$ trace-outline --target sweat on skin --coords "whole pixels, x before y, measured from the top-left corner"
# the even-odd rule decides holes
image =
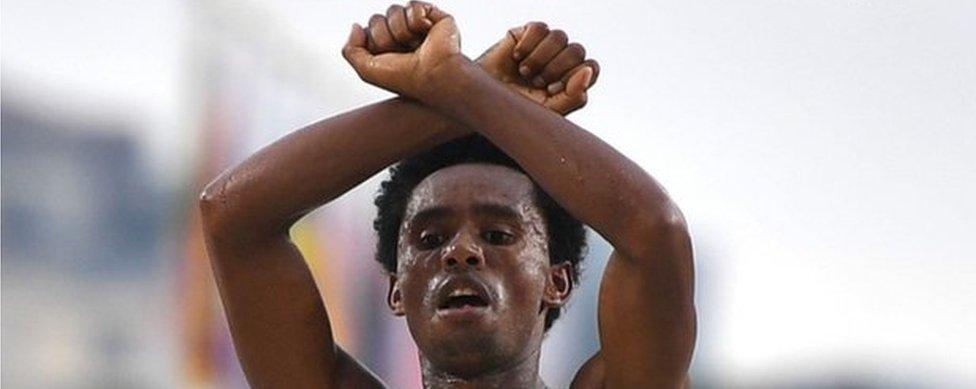
[[[426,3],[412,2],[373,16],[367,28],[354,26],[342,54],[365,82],[403,96],[366,106],[312,124],[281,138],[215,179],[203,192],[200,202],[208,251],[239,359],[252,387],[386,387],[382,380],[340,348],[332,337],[330,320],[306,262],[288,236],[289,227],[308,212],[331,201],[393,163],[472,133],[482,136],[518,163],[525,174],[504,167],[467,164],[446,168],[427,177],[412,195],[398,246],[399,267],[391,279],[389,304],[395,313],[403,314],[419,350],[425,387],[545,387],[538,374],[539,351],[544,331],[545,307],[561,305],[571,292],[570,268],[549,263],[545,224],[529,196],[534,182],[567,211],[600,234],[614,247],[601,284],[598,309],[601,349],[576,374],[573,387],[626,387],[672,388],[685,386],[696,334],[691,241],[681,214],[662,187],[639,166],[563,116],[584,106],[599,68],[566,34],[537,21],[513,29],[475,62],[460,54],[460,34],[451,15]],[[450,288],[472,290],[488,302],[473,309],[443,309]],[[446,209],[435,232],[409,220],[434,206]],[[485,205],[500,206],[515,217],[480,211]]]

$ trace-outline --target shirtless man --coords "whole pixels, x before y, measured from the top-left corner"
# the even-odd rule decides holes
[[[378,200],[379,259],[389,271],[388,305],[395,315],[403,316],[419,349],[424,387],[479,388],[545,388],[537,372],[543,336],[573,289],[582,236],[579,220],[591,227],[615,247],[602,278],[598,314],[601,349],[576,373],[573,387],[666,388],[685,387],[695,338],[692,246],[682,214],[663,189],[639,166],[561,115],[582,107],[599,68],[577,44],[567,44],[566,34],[536,22],[512,30],[475,62],[461,54],[459,33],[452,17],[427,3],[413,2],[372,17],[367,28],[354,25],[342,54],[364,81],[403,96],[323,120],[286,136],[215,179],[200,196],[208,248],[239,358],[251,386],[262,388],[384,387],[383,382],[333,342],[328,315],[307,265],[289,238],[289,226],[315,208],[332,200],[400,159]]]

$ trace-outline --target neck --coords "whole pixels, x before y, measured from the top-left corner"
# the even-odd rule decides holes
[[[540,353],[540,348],[536,347],[532,353],[514,363],[492,371],[488,371],[478,375],[462,377],[437,368],[428,359],[420,355],[424,387],[432,389],[447,388],[455,389],[462,388],[466,389],[487,388],[527,388],[542,389],[547,388],[538,373],[538,365]]]

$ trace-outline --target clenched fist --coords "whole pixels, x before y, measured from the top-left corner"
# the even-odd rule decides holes
[[[541,22],[530,22],[523,26],[511,29],[502,39],[480,57],[477,61],[485,71],[517,92],[551,109],[564,115],[583,107],[587,100],[586,92],[595,82],[599,72],[599,65],[595,60],[586,59],[586,50],[580,43],[569,43],[567,35],[562,30],[550,30],[546,24]]]
[[[347,43],[343,49],[343,55],[363,80],[369,83],[402,95],[418,97],[430,92],[428,88],[437,68],[452,60],[464,59],[460,49],[460,34],[451,16],[430,4],[413,2],[405,8],[397,6],[390,7],[385,24],[383,15],[374,15],[369,22],[369,33],[358,24],[353,26]],[[391,23],[397,23],[396,34],[388,28]],[[382,51],[386,48],[394,47],[393,42],[398,43],[392,51]]]

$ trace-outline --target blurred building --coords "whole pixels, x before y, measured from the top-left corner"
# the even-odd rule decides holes
[[[152,252],[159,239],[163,206],[150,183],[152,179],[144,168],[131,130],[125,128],[128,124],[120,122],[94,122],[72,117],[45,116],[17,107],[18,102],[5,95],[2,107],[2,162],[4,169],[2,192],[4,269],[23,266],[34,266],[97,277],[101,272],[121,272],[131,276],[144,275],[157,258],[145,254]]]
[[[2,107],[2,188],[3,326],[3,383],[15,387],[146,387],[158,386],[166,366],[165,339],[152,335],[164,317],[155,269],[160,265],[159,251],[165,204],[154,190],[128,124],[120,120],[67,115],[64,111],[42,112],[31,109],[15,95],[4,93]]]

